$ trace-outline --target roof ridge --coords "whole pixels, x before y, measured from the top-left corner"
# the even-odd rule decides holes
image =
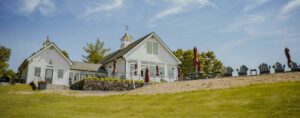
[[[155,32],[150,32],[152,33],[149,33],[146,35],[133,42],[124,48],[123,49],[119,49],[116,51],[106,56],[101,62],[101,64],[105,64],[111,61],[115,58],[119,58],[121,57],[137,45],[149,36]]]

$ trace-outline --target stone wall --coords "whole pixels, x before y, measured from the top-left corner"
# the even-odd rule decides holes
[[[133,80],[135,81],[129,80],[120,79],[114,78],[88,78],[84,79],[75,83],[70,86],[70,89],[77,90],[95,90],[112,91],[119,91],[130,90],[134,89],[134,83],[136,88],[142,87],[144,84],[144,82],[139,80]]]

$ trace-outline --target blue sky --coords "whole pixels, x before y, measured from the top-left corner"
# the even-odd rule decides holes
[[[282,63],[286,62],[283,50],[286,46],[291,50],[292,59],[296,62],[300,63],[300,0],[0,0],[0,44],[12,49],[12,55],[9,63],[12,69],[16,70],[23,60],[42,47],[42,42],[46,40],[47,35],[63,50],[67,50],[72,60],[79,61],[85,53],[82,48],[89,42],[94,42],[98,38],[105,42],[105,46],[112,49],[112,51],[117,50],[120,45],[120,38],[125,34],[125,25],[129,26],[129,33],[136,39],[151,32],[156,32],[169,47],[173,50],[180,48],[185,49],[191,49],[195,46],[201,51],[206,51],[210,50],[214,51],[219,59],[226,65],[236,68],[243,64],[251,68],[256,68],[260,63],[265,62],[272,65],[278,61]]]

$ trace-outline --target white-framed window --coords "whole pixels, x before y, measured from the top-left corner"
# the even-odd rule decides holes
[[[136,76],[134,71],[135,69],[135,65],[136,64],[132,63],[130,65],[130,73],[132,76]]]
[[[164,75],[165,77],[165,67],[163,66],[159,66],[159,76],[163,77]]]
[[[58,69],[58,78],[63,78],[64,72],[64,70],[62,69]]]
[[[170,78],[174,78],[174,66],[168,66],[168,77]]]
[[[69,78],[74,78],[74,76],[75,76],[73,72],[69,72]]]
[[[74,81],[80,80],[80,73],[75,73],[75,76]]]
[[[149,68],[150,72],[150,77],[156,77],[156,66],[154,65],[150,65],[150,70]]]
[[[136,60],[130,60],[129,59],[128,64],[129,62],[130,72],[129,71],[130,75],[135,76],[139,75],[137,74],[139,73],[135,71],[135,67],[136,65],[139,66],[137,65],[138,61]],[[138,70],[138,67],[137,68]]]
[[[153,54],[158,55],[158,43],[157,42],[153,42]]]
[[[34,76],[38,76],[39,78],[41,71],[41,67],[35,67]]]
[[[147,47],[147,54],[151,54],[158,55],[158,43],[157,42],[153,42],[149,41],[146,43]]]
[[[147,52],[148,54],[152,54],[152,49],[153,51],[152,46],[152,42],[148,41],[147,44]]]
[[[141,66],[141,73],[140,71],[141,77],[145,77],[147,65],[143,64]]]

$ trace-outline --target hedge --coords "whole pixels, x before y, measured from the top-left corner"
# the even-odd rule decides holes
[[[140,80],[131,80],[126,79],[110,78],[98,78],[92,77],[90,78],[86,78],[75,83],[70,86],[70,89],[75,90],[96,90],[113,91],[119,91],[130,90],[134,89],[133,81],[134,81],[135,85],[136,88],[141,87],[144,85],[144,81]]]

